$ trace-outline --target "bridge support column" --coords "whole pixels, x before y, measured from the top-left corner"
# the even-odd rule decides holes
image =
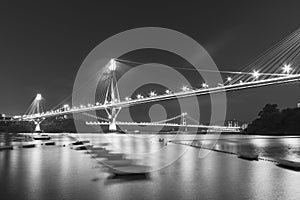
[[[182,125],[185,126],[185,132],[187,132],[187,128],[186,117],[184,117],[188,114],[186,113],[182,113]]]
[[[116,119],[121,109],[121,108],[112,107],[109,111],[107,110],[108,115],[109,119],[109,131],[116,131],[117,129]]]
[[[35,128],[34,132],[37,133],[41,133],[42,131],[40,127],[41,121],[36,121],[34,122],[35,124]]]

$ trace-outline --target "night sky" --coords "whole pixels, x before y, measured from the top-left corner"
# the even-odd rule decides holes
[[[0,64],[1,68],[0,79],[0,113],[5,113],[9,115],[23,114],[37,93],[41,93],[46,100],[45,107],[51,109],[72,93],[72,89],[76,74],[83,60],[94,47],[107,38],[122,31],[139,27],[164,27],[179,31],[193,38],[204,46],[221,70],[239,70],[259,54],[299,27],[300,23],[300,1],[211,1],[199,2],[193,5],[187,2],[181,4],[175,3],[155,3],[151,1],[138,1],[141,3],[124,3],[108,4],[103,1],[92,3],[81,1],[77,4],[73,1],[67,2],[36,3],[28,2],[11,4],[1,3],[0,10]],[[227,117],[247,121],[252,120],[266,103],[277,103],[281,108],[290,107],[295,107],[297,102],[300,101],[300,84],[294,84],[247,90],[228,93],[228,108]]]

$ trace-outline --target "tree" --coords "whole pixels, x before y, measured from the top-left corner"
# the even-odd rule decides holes
[[[300,109],[298,108],[290,108],[284,109],[281,111],[278,109],[276,104],[268,104],[259,112],[258,116],[260,116],[252,122],[248,127],[246,131],[247,133],[252,134],[272,135],[277,134],[300,134]]]

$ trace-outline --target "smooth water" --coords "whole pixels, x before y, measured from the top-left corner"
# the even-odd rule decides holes
[[[280,168],[271,162],[263,161],[250,161],[238,159],[236,155],[211,151],[172,143],[158,142],[158,138],[163,138],[167,141],[172,140],[189,143],[192,139],[198,141],[199,145],[212,146],[216,149],[221,149],[226,152],[251,151],[259,152],[260,156],[271,158],[285,158],[299,161],[300,141],[299,137],[275,137],[228,135],[224,135],[220,137],[213,135],[149,135],[99,134],[79,134],[72,136],[78,139],[91,141],[95,146],[101,143],[110,143],[107,147],[110,151],[126,153],[126,157],[133,159],[139,164],[150,166],[151,170],[148,177],[112,177],[106,170],[98,164],[98,160],[85,151],[76,151],[69,146],[73,139],[66,135],[55,135],[52,140],[56,142],[56,146],[50,146],[38,145],[34,148],[26,149],[18,148],[0,151],[0,199],[300,199],[300,172]],[[12,135],[2,134],[0,138],[0,145],[20,145],[24,143],[18,135]],[[34,143],[41,144],[40,140]]]

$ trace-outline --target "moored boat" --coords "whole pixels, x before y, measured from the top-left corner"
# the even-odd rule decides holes
[[[293,161],[284,159],[277,159],[278,164],[277,164],[278,166],[286,168],[291,169],[298,171],[300,171],[300,162]]]
[[[36,140],[50,140],[51,138],[52,137],[46,134],[40,134],[32,136],[33,139]]]

